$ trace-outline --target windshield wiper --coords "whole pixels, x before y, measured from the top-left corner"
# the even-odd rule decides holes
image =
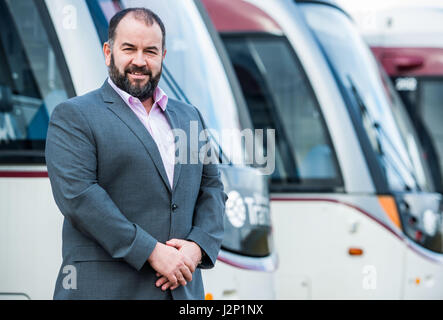
[[[368,118],[379,138],[382,134],[384,138],[389,144],[393,150],[396,150],[396,147],[389,136],[385,131],[383,127],[376,121],[372,117],[368,110],[355,85],[350,76],[348,74],[348,80],[351,86],[351,90],[359,106],[361,113]],[[399,177],[404,183],[407,191],[411,189],[406,182],[401,174],[396,167],[395,163],[400,163],[405,170],[412,178],[414,180],[415,186],[418,190],[422,190],[414,171],[410,169],[403,159],[399,155],[399,162],[394,160],[391,154],[385,153],[379,141],[378,142],[381,153],[390,163],[391,166]]]

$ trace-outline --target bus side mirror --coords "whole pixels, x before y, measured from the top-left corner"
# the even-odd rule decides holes
[[[9,113],[13,111],[13,106],[12,91],[10,87],[6,86],[0,85],[0,112],[3,113]]]

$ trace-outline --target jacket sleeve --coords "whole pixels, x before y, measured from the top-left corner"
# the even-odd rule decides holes
[[[227,197],[224,191],[224,187],[221,178],[218,164],[210,160],[208,155],[214,155],[214,151],[212,148],[211,153],[206,153],[206,158],[204,163],[199,193],[196,203],[193,220],[193,226],[186,240],[195,241],[203,251],[203,258],[199,268],[206,269],[213,268],[220,250],[224,234],[224,220],[225,204]],[[202,124],[203,129],[207,129],[199,110],[195,108],[198,114],[200,123]],[[211,146],[208,136],[206,136],[205,146]]]
[[[86,118],[78,107],[73,102],[66,102],[57,106],[52,113],[47,136],[45,153],[48,171],[54,199],[62,214],[81,232],[88,237],[94,240],[114,258],[122,258],[135,269],[140,270],[145,263],[155,247],[157,240],[136,224],[129,221],[122,213],[104,189],[97,182],[97,150],[93,133]]]

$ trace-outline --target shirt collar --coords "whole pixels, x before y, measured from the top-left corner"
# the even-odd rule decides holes
[[[130,94],[125,91],[121,89],[108,77],[108,82],[110,85],[119,95],[125,102],[127,104],[130,106],[136,103],[141,103],[139,99],[130,95]],[[156,103],[162,110],[163,111],[165,111],[167,106],[168,101],[168,97],[164,91],[158,86],[154,92],[153,98],[154,102],[153,107]]]

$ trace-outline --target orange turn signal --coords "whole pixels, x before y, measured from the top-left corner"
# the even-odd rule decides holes
[[[350,254],[348,255],[355,256],[359,256],[363,255],[363,250],[359,248],[349,248],[348,253]]]
[[[207,293],[205,296],[205,300],[213,300],[213,295],[211,293]]]

